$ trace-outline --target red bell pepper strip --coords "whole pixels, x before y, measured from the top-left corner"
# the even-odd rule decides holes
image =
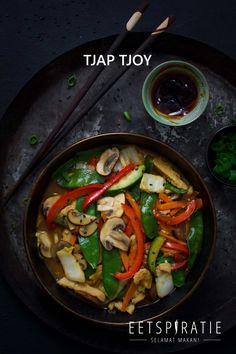
[[[120,272],[115,274],[113,276],[119,280],[127,280],[133,277],[134,275],[139,269],[141,267],[144,255],[144,237],[140,220],[137,217],[134,210],[130,207],[127,205],[123,205],[124,212],[126,216],[128,216],[132,224],[134,232],[136,236],[137,245],[137,249],[135,261],[133,263],[130,267],[129,270],[123,273]]]
[[[185,245],[178,243],[168,241],[167,240],[163,246],[164,247],[167,249],[179,251],[185,253],[189,254],[188,253],[188,249],[187,245]]]
[[[102,185],[102,188],[88,195],[84,200],[83,205],[82,204],[83,209],[86,209],[88,205],[98,200],[105,192],[108,189],[114,184],[119,181],[119,180],[130,172],[135,168],[135,164],[134,163],[130,163],[130,164],[124,167],[123,169],[113,176]]]
[[[68,192],[61,196],[52,206],[49,210],[47,214],[47,217],[46,222],[49,227],[51,227],[53,222],[60,211],[62,209],[68,204],[72,201],[78,198],[94,191],[102,188],[103,184],[89,184],[91,185],[83,186]]]
[[[194,212],[196,208],[196,200],[194,199],[187,204],[187,207],[185,211],[184,211],[180,214],[175,216],[171,216],[163,215],[158,211],[154,213],[154,217],[158,219],[161,222],[168,225],[176,225],[181,223],[188,219]]]
[[[171,266],[171,270],[173,271],[178,269],[183,268],[187,265],[188,260],[187,259],[181,262],[172,263]]]

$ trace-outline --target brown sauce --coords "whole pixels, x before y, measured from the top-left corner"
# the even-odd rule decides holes
[[[198,91],[197,86],[193,78],[188,75],[184,73],[174,72],[164,74],[159,78],[155,82],[152,89],[151,96],[152,104],[155,110],[167,116],[171,116],[171,118],[180,118],[188,113],[195,107],[198,96]]]

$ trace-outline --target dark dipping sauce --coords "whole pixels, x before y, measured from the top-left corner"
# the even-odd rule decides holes
[[[192,78],[188,75],[184,73],[172,72],[173,73],[168,73],[164,74],[159,78],[158,78],[154,84],[151,92],[151,96],[152,104],[155,110],[166,116],[170,116],[173,118],[180,118],[190,112],[195,106],[197,101],[198,95],[198,90],[196,84]]]

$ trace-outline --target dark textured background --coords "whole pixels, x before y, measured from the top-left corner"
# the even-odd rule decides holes
[[[46,1],[28,0],[13,0],[9,1],[0,1],[1,8],[0,15],[0,57],[1,93],[0,116],[4,113],[8,105],[19,90],[40,68],[62,53],[74,47],[90,40],[117,33],[138,1],[134,0],[106,0],[74,1],[50,0]],[[149,9],[142,21],[136,28],[140,31],[149,31],[163,18],[170,13],[177,15],[177,20],[171,31],[175,33],[198,39],[220,50],[236,59],[236,53],[234,23],[236,19],[236,6],[233,0],[218,1],[208,0],[177,1],[163,0],[155,1],[153,0]],[[94,349],[86,348],[59,335],[35,318],[18,300],[2,278],[0,280],[0,354],[23,353],[71,353],[75,351],[79,353],[94,352]],[[233,329],[216,347],[211,344],[205,345],[207,349],[220,353],[224,349],[225,353],[234,353],[230,347],[233,342]],[[201,348],[196,348],[190,352],[200,352]]]

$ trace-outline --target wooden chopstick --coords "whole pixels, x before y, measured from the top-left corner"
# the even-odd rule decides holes
[[[62,119],[58,123],[52,130],[30,163],[20,177],[13,187],[6,195],[2,204],[5,205],[16,191],[21,184],[24,180],[36,166],[46,155],[51,148],[50,147],[57,136],[59,136],[59,132],[60,132],[71,115],[80,102],[87,93],[92,85],[93,85],[100,74],[104,70],[105,66],[97,66],[93,71],[86,82],[81,90],[75,96],[71,103],[63,115]],[[125,25],[121,33],[117,36],[115,40],[111,46],[105,54],[106,55],[113,54],[118,48],[124,40],[128,34],[128,33],[132,31],[135,26],[139,21],[149,5],[149,2],[146,0],[142,0],[139,6],[133,13]]]

